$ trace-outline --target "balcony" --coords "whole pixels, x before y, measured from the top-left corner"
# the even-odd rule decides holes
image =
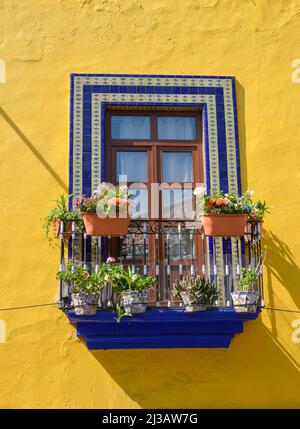
[[[66,313],[70,322],[77,328],[77,335],[83,337],[89,349],[156,348],[168,348],[229,347],[234,335],[242,332],[244,322],[256,319],[264,302],[260,223],[248,223],[245,237],[206,237],[197,222],[191,222],[179,220],[133,220],[125,237],[118,238],[102,237],[90,237],[73,222],[71,232],[66,233],[61,226],[60,239],[60,271],[65,269],[67,259],[80,261],[83,267],[92,272],[98,271],[100,265],[106,263],[107,256],[114,256],[121,265],[131,267],[133,271],[156,276],[156,285],[149,293],[148,309],[145,313],[123,318],[120,323],[116,323],[114,307],[118,301],[118,296],[112,292],[110,283],[103,288],[96,315],[88,316],[76,316],[72,307],[71,295],[72,285],[60,281],[60,306]],[[189,313],[185,312],[180,300],[174,298],[172,292],[175,280],[200,274],[217,285],[219,296],[213,307],[205,311]],[[234,310],[231,294],[238,287],[242,267],[246,268],[260,266],[259,274],[256,281],[256,287],[260,294],[261,298],[257,311],[252,313],[239,313]]]

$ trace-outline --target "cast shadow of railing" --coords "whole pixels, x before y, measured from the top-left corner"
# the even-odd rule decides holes
[[[267,257],[265,262],[266,272],[265,284],[267,285],[268,295],[270,307],[275,305],[273,285],[273,277],[283,286],[287,289],[295,305],[294,311],[300,308],[300,290],[299,285],[300,273],[300,269],[296,262],[296,261],[289,246],[275,234],[271,231],[263,229],[262,237],[263,241],[263,245],[267,245]]]

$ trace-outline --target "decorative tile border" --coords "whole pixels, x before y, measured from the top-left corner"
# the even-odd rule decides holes
[[[207,192],[221,190],[225,192],[241,193],[240,169],[237,124],[237,114],[234,77],[218,76],[132,75],[80,74],[71,74],[70,146],[70,166],[69,183],[70,193],[76,196],[86,193],[88,195],[105,177],[104,149],[105,145],[105,109],[111,106],[150,107],[160,107],[169,108],[176,107],[201,109],[203,118],[204,172]],[[223,271],[223,264],[222,259],[223,249],[222,240],[217,239],[216,265],[221,278]]]

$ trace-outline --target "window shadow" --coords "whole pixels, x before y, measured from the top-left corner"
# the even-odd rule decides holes
[[[240,163],[241,178],[242,186],[242,190],[248,189],[248,174],[247,170],[246,149],[246,133],[245,110],[245,92],[244,88],[237,79],[235,79],[236,91],[237,110],[238,122],[239,145]]]
[[[18,136],[32,153],[43,166],[49,173],[63,190],[68,194],[68,187],[43,156],[30,141],[27,137],[22,131],[15,123],[2,107],[0,105],[0,114],[2,117],[15,132]]]
[[[139,406],[143,408],[226,408],[243,407],[248,408],[279,407],[299,407],[299,399],[298,395],[300,379],[299,370],[299,363],[289,357],[274,340],[259,318],[258,320],[245,323],[245,332],[235,337],[229,349],[171,349],[149,350],[122,350],[92,351],[93,356],[128,396]]]

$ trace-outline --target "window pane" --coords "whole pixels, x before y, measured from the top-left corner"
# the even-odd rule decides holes
[[[150,116],[111,116],[111,135],[112,139],[150,139]]]
[[[173,259],[180,259],[180,244],[181,246],[181,258],[184,259],[190,259],[192,254],[192,243],[190,239],[190,234],[194,232],[193,230],[185,229],[184,228],[181,238],[181,245],[180,243],[179,236],[176,234],[170,234],[169,237],[169,246],[170,258]],[[193,254],[195,258],[196,252],[196,244],[194,239],[193,242]],[[166,247],[167,243],[165,240],[165,245]]]
[[[172,117],[162,116],[158,118],[158,139],[171,140],[196,140],[196,117],[182,117],[176,116]]]
[[[163,182],[193,182],[192,161],[192,152],[162,152],[163,172]]]
[[[127,180],[127,182],[140,182],[148,180],[147,163],[147,152],[137,151],[118,151],[116,155],[116,180],[118,181]],[[121,178],[118,176],[124,176]]]
[[[185,189],[162,189],[162,217],[166,219],[193,219],[193,190],[191,189],[183,190]]]
[[[137,218],[148,218],[148,190],[146,189],[132,189],[130,186],[130,194],[131,192],[132,196],[130,199],[132,202],[129,212],[131,217],[136,219]]]

